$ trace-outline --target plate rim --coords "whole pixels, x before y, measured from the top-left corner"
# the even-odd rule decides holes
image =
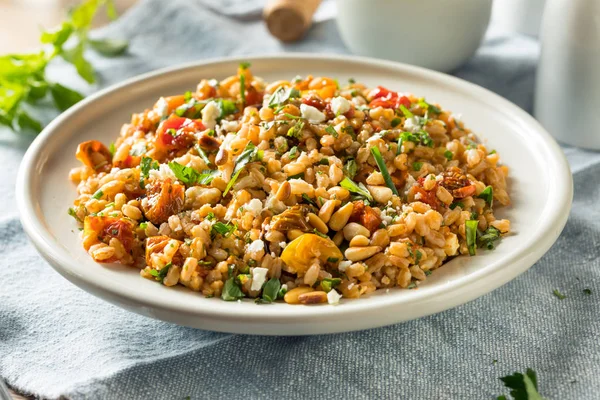
[[[55,270],[74,284],[103,299],[121,305],[115,298],[120,298],[138,307],[150,307],[164,313],[175,313],[213,321],[251,321],[255,323],[309,322],[331,321],[356,313],[393,306],[407,305],[476,285],[492,274],[502,273],[487,293],[505,284],[527,270],[548,251],[562,231],[567,221],[573,198],[573,183],[569,165],[560,147],[548,132],[530,115],[515,104],[495,93],[478,85],[450,75],[415,66],[391,61],[348,55],[330,55],[310,53],[284,53],[241,56],[219,57],[176,65],[141,74],[109,86],[89,96],[53,120],[32,142],[22,160],[17,174],[16,197],[21,222],[25,231],[37,250]],[[543,224],[554,229],[546,229],[544,234],[540,233],[535,247],[526,254],[514,253],[501,263],[506,267],[483,273],[478,271],[459,278],[450,288],[438,287],[432,288],[425,293],[416,293],[409,298],[404,299],[391,296],[376,305],[369,304],[347,303],[340,307],[335,307],[335,312],[323,312],[321,307],[308,307],[301,312],[277,312],[273,313],[243,312],[232,307],[226,312],[219,308],[213,312],[212,308],[183,309],[175,305],[165,304],[135,291],[125,292],[96,283],[92,277],[71,273],[69,264],[75,262],[65,249],[53,248],[51,234],[37,218],[35,213],[31,178],[44,143],[52,137],[57,127],[90,104],[116,91],[171,74],[214,64],[259,60],[276,62],[282,60],[297,59],[336,62],[349,62],[375,67],[386,67],[401,73],[416,74],[428,81],[442,80],[453,87],[486,98],[486,103],[493,103],[501,107],[537,133],[551,155],[559,173],[555,178],[555,191],[558,195],[557,201],[551,205]],[[442,311],[453,307],[438,306],[434,311],[420,314],[422,316]],[[459,305],[475,299],[481,295],[465,296]],[[331,329],[323,329],[323,333],[336,331]],[[377,326],[389,325],[396,322],[387,322]],[[348,331],[353,329],[342,329],[338,331]]]

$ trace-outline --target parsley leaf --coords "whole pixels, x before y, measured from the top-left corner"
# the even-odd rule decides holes
[[[162,283],[172,265],[173,264],[169,262],[166,266],[159,270],[151,269],[149,271],[150,275],[154,276],[156,280]]]
[[[223,287],[221,298],[226,301],[234,301],[243,298],[245,296],[240,287],[236,282],[234,277],[230,277],[232,278],[227,279]]]
[[[354,158],[349,158],[343,168],[343,173],[351,179],[355,178],[354,177],[357,173],[358,167],[356,162]]]
[[[553,292],[554,296],[555,296],[560,300],[562,300],[566,298],[566,295],[562,294],[558,289],[554,289]]]
[[[509,390],[511,388],[510,395],[516,400],[544,400],[544,398],[539,394],[537,384],[537,378],[536,373],[532,369],[528,368],[525,374],[516,371],[514,374],[499,378]],[[500,396],[502,397],[507,398],[504,396]]]
[[[264,301],[269,303],[274,301],[277,299],[281,286],[279,279],[275,278],[271,278],[265,285],[262,292],[262,298]]]
[[[229,237],[237,228],[236,226],[231,224],[229,222],[225,224],[221,222],[217,222],[212,225],[211,230],[211,236],[216,236],[216,234],[219,234],[224,237]]]
[[[334,127],[332,126],[327,126],[325,129],[326,132],[335,138],[338,138],[338,134]]]
[[[339,278],[324,278],[320,283],[322,288],[324,292],[329,292],[340,284],[342,280]]]
[[[282,86],[280,86],[271,96],[269,99],[268,105],[270,108],[274,108],[278,107],[282,105],[290,99],[293,98],[300,98],[300,93],[297,89],[293,88],[287,88],[287,89]]]
[[[487,230],[478,238],[480,247],[485,247],[489,250],[493,250],[495,246],[494,242],[500,239],[500,231],[496,228],[490,225]]]
[[[288,130],[287,135],[289,137],[293,137],[297,139],[301,139],[302,129],[303,131],[304,125],[304,121],[298,121],[297,123]]]
[[[242,62],[239,64],[239,68],[245,70],[251,67],[251,63],[249,62]]]
[[[453,158],[453,154],[450,150],[446,150],[444,153],[444,157],[449,161],[451,161]]]
[[[372,202],[373,198],[372,196],[365,186],[361,183],[356,183],[349,178],[345,176],[344,179],[338,184],[342,187],[353,193],[354,193],[366,198],[368,201]]]
[[[416,171],[420,171],[422,167],[423,163],[424,162],[414,162],[413,165],[413,170]]]
[[[228,192],[234,184],[244,167],[248,164],[252,162],[258,161],[262,159],[262,150],[259,150],[252,142],[248,142],[243,152],[237,157],[231,177],[223,193],[223,197],[226,196]]]

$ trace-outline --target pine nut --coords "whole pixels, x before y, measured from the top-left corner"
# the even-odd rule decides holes
[[[327,293],[323,291],[314,291],[312,292],[304,293],[299,295],[298,298],[299,302],[303,304],[316,304],[323,303],[327,301]]]
[[[376,202],[382,204],[387,204],[387,202],[391,200],[393,193],[391,189],[387,187],[383,186],[377,186],[367,185],[367,189],[371,194]]]
[[[320,232],[324,234],[326,234],[329,230],[327,226],[317,215],[313,213],[309,213],[308,215],[309,221],[310,224]]]
[[[304,234],[304,232],[298,229],[292,229],[287,232],[287,237],[290,241],[295,239],[303,234]]]
[[[299,298],[300,295],[306,293],[313,292],[314,290],[310,287],[297,287],[288,291],[284,296],[284,301],[289,304],[298,304],[300,303]]]
[[[386,229],[378,229],[378,230],[374,232],[372,237],[371,240],[371,245],[375,246],[379,246],[383,248],[387,247],[390,242],[390,239]]]
[[[345,251],[345,255],[348,260],[353,261],[359,261],[364,260],[374,255],[382,250],[380,246],[369,246],[365,247],[353,247],[349,248]]]
[[[333,214],[329,222],[329,226],[332,230],[337,231],[341,230],[345,226],[349,219],[351,215],[354,208],[353,203],[348,203],[342,207]]]
[[[360,235],[355,235],[350,241],[349,246],[352,247],[365,247],[369,245],[369,240],[366,236]]]
[[[342,203],[338,200],[327,200],[322,206],[318,214],[319,218],[324,222],[327,223],[329,222],[334,211],[336,207],[340,205]]]
[[[349,222],[343,229],[343,233],[346,240],[350,241],[356,236],[361,235],[366,237],[370,237],[370,231],[365,227],[355,222]]]
[[[290,198],[291,192],[291,186],[289,182],[288,181],[284,181],[280,186],[276,194],[276,198],[281,201],[285,201]]]

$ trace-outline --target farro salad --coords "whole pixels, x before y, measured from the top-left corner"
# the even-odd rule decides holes
[[[122,127],[119,137],[107,147],[96,139],[80,143],[75,157],[84,164],[70,171],[70,179],[77,184],[78,196],[69,212],[81,225],[83,246],[96,262],[125,264],[139,269],[141,276],[170,287],[180,284],[207,297],[219,297],[228,301],[250,298],[261,304],[281,299],[289,304],[339,303],[340,298],[358,298],[378,290],[395,287],[413,289],[443,263],[460,254],[476,255],[477,248],[493,249],[498,239],[510,230],[510,221],[494,217],[494,206],[510,205],[506,182],[508,167],[499,164],[499,154],[486,148],[456,115],[422,98],[380,87],[369,88],[352,80],[342,85],[332,78],[308,76],[268,83],[252,74],[249,63],[241,63],[236,74],[221,81],[202,79],[194,92],[158,99],[153,108],[132,116],[131,122]]]

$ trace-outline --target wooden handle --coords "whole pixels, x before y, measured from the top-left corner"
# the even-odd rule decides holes
[[[268,28],[272,35],[285,42],[289,42],[297,40],[301,38],[312,24],[312,17],[322,0],[270,0],[267,4],[264,10],[264,18]]]

